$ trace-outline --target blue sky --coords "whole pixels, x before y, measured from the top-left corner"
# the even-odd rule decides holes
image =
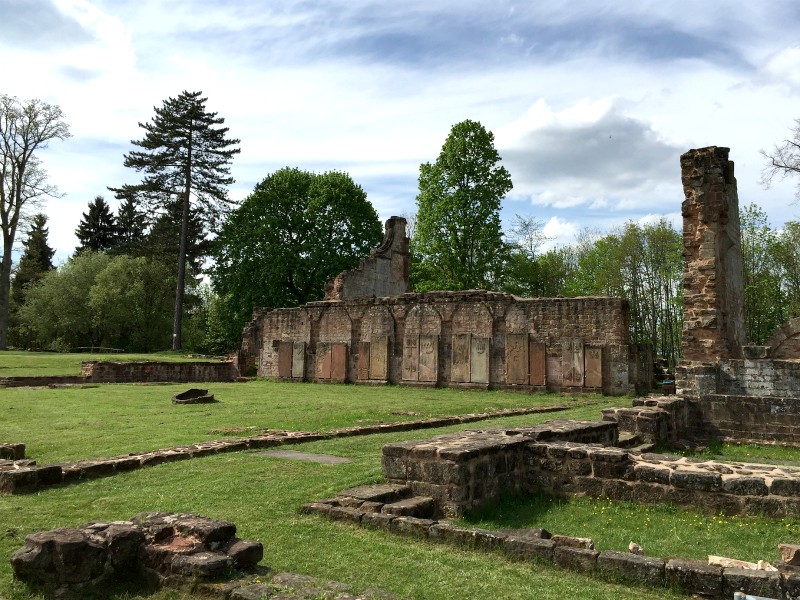
[[[136,123],[151,120],[154,106],[184,90],[201,90],[241,143],[242,152],[234,161],[231,197],[242,200],[263,177],[283,166],[347,171],[365,190],[382,218],[414,212],[419,164],[435,159],[452,125],[465,119],[478,120],[495,133],[497,147],[515,185],[502,206],[506,224],[516,213],[539,217],[554,244],[570,243],[583,227],[606,230],[630,220],[645,221],[665,216],[679,225],[681,199],[679,155],[691,148],[710,145],[731,146],[742,203],[760,203],[776,226],[800,216],[794,181],[777,182],[767,191],[759,182],[763,160],[758,151],[784,138],[800,113],[800,5],[794,1],[750,2],[591,1],[433,0],[392,3],[364,0],[311,1],[199,0],[0,0],[0,64],[4,65],[1,92],[23,98],[37,97],[62,107],[74,137],[54,144],[42,156],[52,181],[65,196],[47,202],[51,241],[63,261],[76,246],[74,231],[89,201],[99,194],[114,202],[106,187],[139,180],[136,173],[122,167],[123,155],[143,133]]]

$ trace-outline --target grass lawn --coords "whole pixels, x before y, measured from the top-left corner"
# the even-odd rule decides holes
[[[173,405],[171,396],[185,390],[190,384],[148,385],[127,384],[48,388],[0,388],[0,441],[25,443],[28,456],[42,463],[104,457],[136,451],[145,451],[224,437],[219,429],[246,428],[242,435],[264,428],[315,431],[344,427],[528,406],[594,404],[583,414],[592,419],[598,418],[600,408],[630,400],[597,396],[576,399],[555,394],[531,395],[500,391],[486,392],[467,390],[283,383],[259,380],[246,383],[203,383],[219,402],[199,405]],[[542,414],[542,421],[556,418],[560,413]],[[403,411],[421,415],[394,414]]]
[[[432,600],[458,598],[548,599],[678,599],[671,591],[619,586],[543,565],[515,562],[498,553],[481,553],[428,544],[298,513],[300,504],[330,496],[346,488],[381,480],[381,447],[388,442],[427,438],[464,429],[541,423],[552,418],[598,419],[602,407],[629,404],[629,398],[569,397],[554,394],[528,395],[514,393],[339,385],[293,384],[258,381],[241,384],[207,384],[219,404],[175,406],[169,398],[187,385],[120,385],[32,389],[22,388],[0,389],[0,440],[25,442],[28,455],[42,464],[172,446],[223,436],[210,430],[239,427],[321,430],[344,426],[420,418],[395,412],[413,412],[427,417],[535,405],[568,404],[567,412],[512,417],[444,428],[330,440],[293,446],[297,450],[328,453],[353,458],[352,464],[325,465],[263,457],[254,452],[229,453],[158,466],[29,495],[0,496],[0,598],[30,600],[26,587],[13,581],[8,558],[29,533],[98,520],[126,519],[141,511],[193,512],[238,523],[240,537],[261,540],[265,546],[264,564],[277,571],[288,570],[352,584],[356,589],[381,588],[404,598]],[[493,527],[544,526],[552,532],[593,537],[600,550],[624,549],[632,539],[643,545],[650,555],[696,557],[720,553],[743,559],[774,558],[777,543],[797,540],[797,522],[717,519],[674,509],[585,501],[560,502],[544,498],[516,498],[472,517],[472,523]],[[152,600],[185,600],[177,591],[161,591]]]
[[[800,465],[800,448],[774,445],[748,444],[739,444],[725,443],[718,440],[713,440],[702,451],[681,451],[672,453],[688,456],[713,460],[735,461],[742,462],[758,462],[774,464]],[[671,451],[664,447],[657,451],[669,452]]]
[[[24,586],[12,580],[8,558],[28,533],[100,519],[125,519],[143,510],[188,511],[237,522],[240,537],[261,540],[265,546],[264,563],[277,571],[288,570],[352,584],[357,591],[369,588],[381,588],[404,598],[439,600],[497,597],[511,600],[535,597],[550,600],[572,597],[591,599],[676,599],[680,597],[663,590],[654,590],[610,584],[546,566],[513,562],[499,553],[472,552],[400,538],[387,533],[363,530],[317,517],[300,515],[297,509],[303,502],[332,495],[347,487],[380,480],[380,447],[387,442],[453,431],[449,429],[351,438],[306,444],[293,448],[350,457],[355,462],[332,466],[262,457],[250,452],[217,455],[202,459],[162,465],[78,485],[48,490],[37,494],[0,498],[0,597],[18,600],[31,598]],[[163,591],[150,597],[154,600],[186,598],[173,591]]]
[[[81,363],[85,361],[116,361],[121,362],[144,361],[171,361],[178,362],[202,360],[188,357],[185,353],[168,351],[149,354],[79,353],[28,352],[24,351],[0,351],[0,377],[25,376],[44,376],[81,375]]]

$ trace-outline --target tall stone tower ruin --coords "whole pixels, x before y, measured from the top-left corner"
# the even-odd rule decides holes
[[[684,316],[682,346],[683,360],[708,363],[741,357],[744,342],[743,291],[743,268],[737,187],[733,162],[728,160],[729,148],[713,147],[689,150],[681,156],[682,181],[685,197],[682,207],[684,252]]]

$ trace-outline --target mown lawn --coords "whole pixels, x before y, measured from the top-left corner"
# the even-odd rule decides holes
[[[570,405],[579,406],[588,402],[596,406],[587,413],[588,418],[598,418],[600,408],[618,404],[619,398],[588,397],[574,398],[553,394],[530,395],[508,392],[482,392],[468,390],[281,383],[259,380],[246,383],[215,383],[203,384],[217,399],[218,403],[197,405],[173,405],[170,397],[190,386],[186,384],[152,385],[101,385],[53,388],[0,388],[0,441],[26,443],[28,455],[42,463],[111,456],[130,452],[151,450],[224,437],[220,430],[242,430],[238,435],[251,435],[264,428],[315,431],[343,427],[529,406]]]
[[[0,377],[81,375],[81,363],[85,361],[117,361],[121,362],[144,361],[163,361],[180,362],[202,360],[206,359],[191,358],[184,353],[168,351],[148,354],[84,353],[67,353],[12,351],[0,351]]]
[[[508,599],[540,598],[550,600],[567,598],[606,599],[666,599],[679,597],[664,591],[614,585],[542,565],[516,563],[497,553],[471,552],[424,543],[300,514],[297,510],[302,503],[328,496],[348,487],[381,480],[380,451],[382,444],[412,437],[424,437],[453,429],[341,439],[293,447],[307,451],[324,452],[352,458],[352,463],[332,466],[262,457],[253,452],[216,455],[207,458],[162,465],[105,479],[24,496],[0,497],[0,597],[21,600],[31,598],[24,586],[12,580],[8,558],[29,533],[61,526],[74,526],[93,520],[125,519],[143,510],[186,511],[235,521],[241,537],[261,540],[265,546],[264,564],[279,572],[287,570],[352,584],[357,591],[372,588],[384,589],[403,598],[441,600],[494,597]],[[176,592],[165,591],[149,597],[155,600],[189,598]]]
[[[0,496],[0,598],[32,599],[25,587],[13,581],[8,558],[31,532],[99,520],[126,519],[141,511],[193,512],[238,523],[240,537],[259,539],[265,544],[265,564],[278,571],[288,570],[353,584],[357,590],[382,588],[403,598],[426,599],[475,598],[678,599],[668,591],[615,585],[543,565],[516,563],[498,553],[481,553],[431,545],[299,514],[300,505],[357,485],[381,481],[381,447],[388,442],[427,438],[463,429],[532,424],[555,418],[598,419],[601,407],[629,404],[629,398],[568,397],[552,394],[528,395],[511,393],[339,385],[290,384],[256,381],[237,384],[207,384],[221,402],[209,405],[174,406],[169,397],[186,385],[125,385],[32,389],[0,389],[0,441],[25,441],[29,456],[42,464],[166,447],[222,437],[216,430],[253,427],[315,431],[345,426],[536,405],[567,404],[569,411],[497,419],[453,427],[314,442],[292,447],[298,450],[327,453],[353,458],[352,464],[326,465],[269,458],[251,452],[230,453],[157,466],[77,485],[55,488],[28,495]],[[515,498],[471,518],[472,524],[495,527],[544,527],[555,533],[593,537],[600,550],[625,549],[631,539],[642,544],[650,555],[705,558],[708,553],[746,559],[774,559],[777,543],[797,540],[798,524],[791,521],[743,521],[709,517],[690,511],[583,500],[564,502],[541,498]],[[188,598],[176,591],[162,591],[150,598],[160,600]]]

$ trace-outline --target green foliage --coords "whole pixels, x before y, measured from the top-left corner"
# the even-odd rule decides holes
[[[21,332],[17,313],[20,306],[24,304],[28,288],[36,283],[48,272],[54,268],[52,261],[55,251],[49,246],[48,239],[49,230],[46,226],[47,218],[44,214],[39,213],[34,216],[28,236],[23,243],[24,249],[11,284],[11,302],[9,318],[9,340],[13,346],[28,346],[30,342]]]
[[[46,149],[50,140],[70,138],[69,126],[63,121],[63,113],[59,107],[39,100],[21,101],[15,97],[0,93],[0,231],[2,235],[2,246],[0,250],[0,350],[7,347],[10,310],[12,255],[18,229],[33,207],[39,205],[44,197],[57,195],[56,187],[47,183],[47,174],[36,154],[40,150]]]
[[[241,327],[250,319],[254,308],[294,306],[323,298],[324,284],[342,271],[354,268],[382,239],[382,231],[377,214],[361,188],[347,174],[335,171],[317,174],[294,168],[283,168],[266,177],[231,215],[225,224],[215,246],[212,282],[231,324],[224,329],[241,331]]]
[[[29,289],[27,302],[18,309],[20,335],[30,340],[32,346],[59,351],[77,347],[98,347],[117,348],[134,351],[150,351],[167,347],[170,340],[169,334],[171,299],[174,288],[174,280],[164,274],[169,271],[163,264],[140,257],[136,258],[125,255],[111,256],[102,252],[86,251],[72,258],[58,269],[47,274],[40,282]]]
[[[770,227],[765,211],[752,202],[740,211],[741,243],[743,259],[745,335],[748,343],[761,344],[787,319],[783,298],[779,252],[779,235]]]
[[[169,346],[171,321],[170,314],[172,295],[174,291],[174,279],[164,274],[169,271],[163,264],[140,257],[136,258],[121,255],[112,258],[106,267],[97,276],[89,292],[88,298],[93,328],[101,334],[100,346],[143,352],[162,349]]]
[[[177,224],[177,277],[173,334],[173,350],[182,348],[182,325],[186,264],[190,246],[205,238],[206,228],[213,231],[227,212],[230,204],[226,188],[235,181],[230,175],[230,165],[234,155],[241,151],[235,147],[241,140],[227,138],[228,128],[220,127],[225,121],[214,112],[207,112],[201,92],[184,91],[176,98],[168,98],[161,108],[155,107],[154,121],[138,125],[146,131],[145,138],[132,143],[141,149],[126,154],[124,165],[144,174],[141,184],[109,188],[122,198],[134,198],[148,207],[162,212],[168,222],[163,224],[167,232],[166,239],[174,239],[168,223]],[[192,231],[192,219],[201,226],[200,232]],[[195,209],[191,208],[193,196]]]
[[[20,329],[25,336],[32,340],[34,347],[62,351],[72,347],[101,345],[102,334],[93,327],[92,313],[89,302],[89,293],[99,273],[107,267],[112,259],[104,253],[86,252],[70,259],[56,270],[49,272],[38,284],[31,287],[28,291],[26,303],[19,308]]]
[[[502,198],[513,188],[509,172],[499,164],[500,157],[494,146],[494,136],[478,122],[467,120],[453,126],[435,163],[425,163],[420,166],[417,222],[411,249],[417,261],[412,267],[412,283],[417,292],[434,289],[461,290],[476,288],[497,289],[501,282],[503,267],[508,250],[503,240],[499,214]]]
[[[88,212],[83,213],[75,234],[80,243],[76,249],[76,253],[86,250],[97,251],[105,251],[111,249],[118,242],[118,230],[116,220],[108,205],[102,196],[96,196],[94,200],[90,202]]]

